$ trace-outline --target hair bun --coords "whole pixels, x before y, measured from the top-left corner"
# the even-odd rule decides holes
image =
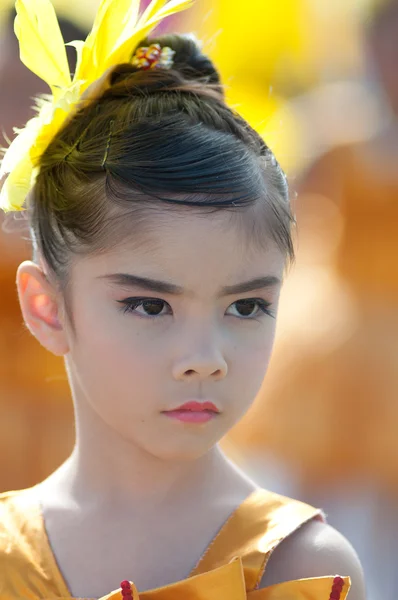
[[[170,47],[175,53],[173,60],[173,68],[183,74],[186,79],[197,80],[201,80],[206,79],[208,83],[216,84],[220,84],[220,75],[209,57],[202,53],[201,45],[194,34],[167,34],[154,38],[148,38],[138,45],[145,46],[150,44],[157,43],[162,47]]]
[[[134,82],[135,86],[145,88],[149,93],[173,88],[173,84],[178,86],[185,82],[196,82],[214,88],[223,96],[223,92],[220,75],[209,57],[202,53],[200,43],[193,34],[165,34],[157,37],[148,37],[142,40],[133,51],[132,57],[139,48],[148,47],[153,44],[159,44],[162,48],[169,47],[174,51],[171,68],[147,69],[141,69],[129,63],[120,65],[113,70],[110,80],[111,87],[124,83],[129,87],[126,80],[130,79],[131,75],[135,73]]]

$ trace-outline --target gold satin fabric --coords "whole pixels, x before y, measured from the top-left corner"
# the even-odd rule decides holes
[[[291,581],[261,589],[257,589],[272,550],[281,540],[311,518],[323,518],[321,511],[303,503],[261,489],[252,493],[231,515],[214,539],[188,578],[169,585],[140,593],[131,581],[134,600],[329,600],[334,576]],[[46,533],[40,509],[34,499],[34,488],[17,492],[12,492],[0,495],[0,600],[78,600],[72,598],[54,557]],[[119,588],[99,600],[123,600]],[[350,586],[350,578],[343,577],[345,584],[340,599],[345,600]]]

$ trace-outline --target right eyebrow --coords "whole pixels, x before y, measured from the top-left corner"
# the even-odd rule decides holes
[[[116,274],[111,274],[101,277],[116,285],[124,287],[139,287],[150,291],[173,295],[181,295],[185,292],[183,288],[174,284],[167,282],[148,278],[131,274],[121,273],[114,273]]]

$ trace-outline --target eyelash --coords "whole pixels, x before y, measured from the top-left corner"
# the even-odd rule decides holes
[[[123,306],[122,311],[124,314],[129,313],[134,313],[136,308],[143,306],[146,301],[160,305],[166,305],[171,306],[167,302],[158,298],[144,297],[132,297],[117,301]],[[258,311],[250,316],[240,316],[236,318],[244,320],[248,320],[255,319],[258,315],[259,310],[264,314],[272,318],[275,318],[274,312],[270,310],[271,303],[259,298],[249,298],[236,301],[231,306],[238,303],[256,303],[258,306]],[[161,314],[157,315],[149,315],[145,316],[136,312],[135,314],[141,318],[146,318],[153,319],[161,317],[166,315]]]

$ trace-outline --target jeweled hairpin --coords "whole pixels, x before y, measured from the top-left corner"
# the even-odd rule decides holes
[[[166,46],[162,48],[159,44],[153,44],[148,47],[139,47],[136,51],[131,61],[131,64],[139,69],[147,70],[153,68],[161,68],[168,69],[172,67],[173,63],[173,58],[175,54],[175,51]]]

